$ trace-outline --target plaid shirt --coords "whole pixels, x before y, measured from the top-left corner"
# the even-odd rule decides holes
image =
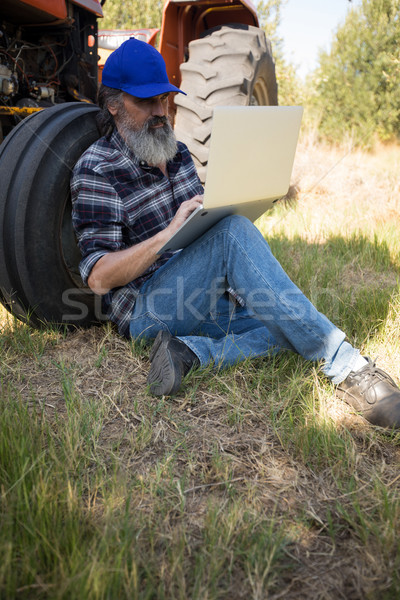
[[[204,192],[190,154],[186,146],[178,141],[178,151],[173,160],[168,163],[169,178],[164,176],[161,171],[136,158],[115,129],[110,137],[103,137],[89,147],[76,164],[71,181],[71,189],[73,209],[72,218],[83,258],[80,264],[81,277],[85,285],[95,263],[105,254],[130,247],[151,237],[168,225],[182,202]],[[138,278],[123,287],[113,289],[103,297],[103,306],[108,318],[116,323],[122,335],[129,336],[129,325],[135,301],[141,286],[152,274],[172,256],[171,252],[162,255]]]

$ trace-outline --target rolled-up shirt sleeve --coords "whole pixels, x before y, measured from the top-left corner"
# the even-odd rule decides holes
[[[125,233],[127,226],[127,216],[123,203],[113,187],[103,176],[92,169],[83,167],[78,164],[74,171],[71,181],[72,211],[72,219],[82,257],[79,267],[83,282],[86,284],[91,271],[98,260],[107,253],[123,249],[128,247],[127,239]]]

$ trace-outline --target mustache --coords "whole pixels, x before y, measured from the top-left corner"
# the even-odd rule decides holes
[[[149,127],[155,126],[163,124],[164,125],[168,123],[168,118],[165,116],[156,116],[149,118],[149,119],[146,124]]]

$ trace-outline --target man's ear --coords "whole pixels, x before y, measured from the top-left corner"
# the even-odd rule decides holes
[[[108,102],[107,108],[110,113],[113,117],[118,113],[118,109],[116,105],[114,103],[110,102],[109,104]]]

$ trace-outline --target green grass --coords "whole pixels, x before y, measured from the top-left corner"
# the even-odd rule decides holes
[[[289,352],[243,363],[223,371],[193,371],[175,398],[153,398],[147,392],[148,347],[121,339],[109,325],[84,331],[33,330],[3,313],[0,319],[0,599],[111,599],[225,600],[278,598],[293,599],[397,599],[400,595],[400,435],[375,429],[335,398],[333,386],[321,376],[317,366]],[[364,185],[373,191],[369,178],[371,157],[366,155],[360,193],[349,185],[349,198],[336,193],[332,183],[310,193],[300,193],[295,204],[266,216],[259,224],[284,268],[315,305],[347,333],[351,341],[400,381],[399,195],[393,187],[393,178],[382,171],[379,212],[366,199]],[[349,181],[360,168],[358,155],[349,167]],[[381,189],[387,180],[387,201]],[[364,197],[362,212],[356,194]]]

